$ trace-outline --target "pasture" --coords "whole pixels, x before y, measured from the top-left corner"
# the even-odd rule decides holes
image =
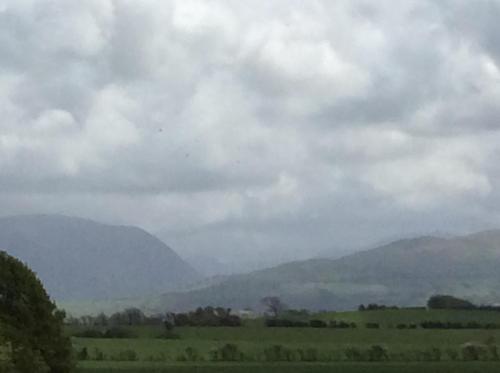
[[[399,329],[395,326],[402,323],[418,323],[424,321],[500,323],[500,312],[475,311],[383,310],[379,311],[324,313],[313,316],[318,319],[356,322],[358,327],[345,329],[325,328],[275,328],[265,327],[263,320],[249,320],[241,327],[178,327],[174,329],[179,339],[167,339],[157,338],[163,333],[159,326],[136,326],[127,328],[137,337],[118,339],[94,338],[73,338],[74,351],[79,356],[78,373],[107,372],[197,372],[201,373],[222,372],[319,372],[373,373],[400,372],[420,372],[425,368],[426,373],[441,372],[500,372],[499,352],[496,344],[500,342],[500,329]],[[380,322],[380,329],[365,328],[367,322]]]
[[[171,364],[142,362],[130,363],[115,362],[105,363],[86,362],[79,365],[76,373],[422,373],[425,369],[425,373],[498,373],[499,364],[488,362],[479,362],[472,364],[466,364],[458,362],[430,363],[315,363],[304,364],[298,363],[292,365],[285,363],[266,364],[254,363],[247,363],[243,364],[235,363],[213,364]]]

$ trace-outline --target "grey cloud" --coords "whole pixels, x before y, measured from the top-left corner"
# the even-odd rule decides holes
[[[140,225],[156,233],[187,255],[219,255],[230,261],[267,257],[273,262],[363,246],[385,237],[438,230],[465,231],[491,227],[500,222],[497,167],[500,84],[497,16],[498,2],[365,1],[257,2],[153,1],[6,1],[0,12],[0,202],[3,215],[37,212],[79,215],[104,221]]]

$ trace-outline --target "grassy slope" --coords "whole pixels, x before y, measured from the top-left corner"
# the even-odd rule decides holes
[[[235,308],[255,307],[261,298],[268,295],[279,295],[282,300],[293,308],[324,309],[352,309],[362,302],[407,305],[424,304],[428,297],[437,293],[445,293],[468,298],[477,303],[495,303],[500,297],[500,293],[497,285],[500,280],[500,274],[497,269],[500,264],[500,231],[492,231],[451,239],[425,237],[397,241],[387,245],[334,260],[318,259],[290,263],[248,274],[231,276],[222,283],[186,293],[169,293],[158,299],[156,306],[161,309],[188,309],[201,305],[222,305]]]
[[[88,305],[87,312],[94,313],[100,310],[123,308],[126,303],[154,311],[162,312],[168,309],[172,311],[188,310],[207,305],[231,307],[235,309],[242,309],[247,307],[258,308],[263,296],[276,295],[292,308],[305,308],[319,310],[335,309],[340,310],[354,309],[360,303],[376,303],[404,305],[409,306],[423,304],[432,295],[439,293],[450,294],[466,298],[478,303],[496,303],[500,298],[500,292],[497,285],[500,281],[500,231],[491,231],[452,239],[425,237],[397,241],[371,250],[361,252],[338,259],[315,259],[284,264],[276,267],[245,274],[229,276],[223,281],[190,291],[171,292],[158,297],[99,302]],[[81,314],[82,304],[62,304],[72,313]]]

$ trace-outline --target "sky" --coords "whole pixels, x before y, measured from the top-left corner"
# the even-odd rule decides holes
[[[500,227],[500,23],[500,0],[374,1],[261,0],[249,1],[59,0],[0,0],[0,215],[51,213],[79,216],[113,224],[138,225],[157,235],[184,257],[224,271],[237,271],[289,260],[320,256],[334,256],[393,238],[440,232],[456,234]]]

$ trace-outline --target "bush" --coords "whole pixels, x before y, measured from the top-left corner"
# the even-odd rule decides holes
[[[182,338],[180,336],[180,335],[172,331],[167,330],[165,331],[156,337],[159,339],[166,339],[173,340]]]
[[[277,319],[271,318],[273,319],[266,319],[264,324],[268,327],[307,327],[311,324],[305,321],[301,321],[285,319]]]
[[[137,354],[134,350],[129,349],[119,352],[117,359],[119,361],[136,361],[137,359]]]
[[[88,351],[86,347],[83,347],[77,354],[77,359],[80,360],[88,360],[89,358],[89,356]]]
[[[273,362],[282,361],[291,361],[295,360],[295,356],[294,351],[281,345],[275,345],[265,349],[264,352],[264,357],[265,361]]]
[[[368,352],[368,356],[370,361],[387,361],[389,358],[387,350],[385,347],[378,345],[373,345],[369,348]]]
[[[212,350],[210,354],[211,360],[216,361],[241,361],[245,360],[245,356],[239,349],[237,345],[233,344],[225,344],[224,346],[217,348],[219,349]]]
[[[442,356],[442,353],[440,349],[436,347],[433,347],[427,350],[421,351],[417,354],[419,362],[420,361],[424,361],[428,362],[433,361],[440,361]]]
[[[105,360],[105,355],[99,348],[95,348],[94,351],[94,360],[98,361],[102,361]]]
[[[366,328],[375,329],[381,328],[379,327],[381,326],[377,323],[367,323],[365,324]]]
[[[347,360],[350,361],[362,361],[366,360],[366,357],[362,350],[356,347],[349,347],[344,350],[344,354]]]
[[[338,328],[342,329],[347,328],[356,328],[357,326],[354,322],[348,323],[344,321],[340,321],[332,320],[334,321],[330,321],[329,326],[331,328]]]
[[[200,307],[195,310],[188,313],[184,313],[172,314],[173,322],[176,326],[214,326],[212,327],[223,326],[238,327],[242,325],[241,317],[231,314],[231,309],[219,307],[211,307],[209,306],[204,308]]]
[[[73,334],[74,337],[85,338],[102,338],[104,337],[104,333],[99,330],[95,329],[84,329],[84,330],[74,333]]]
[[[136,338],[137,337],[134,333],[129,330],[122,328],[118,327],[114,327],[105,331],[104,335],[103,333],[103,338],[118,339],[132,338]]]
[[[472,343],[467,343],[463,345],[462,346],[461,350],[462,354],[462,357],[464,361],[470,361],[487,360],[488,352],[485,346],[483,345],[476,344]]]
[[[314,362],[319,360],[319,354],[317,349],[313,348],[309,348],[305,350],[298,350],[299,356],[301,361]]]
[[[448,357],[451,361],[455,361],[458,360],[459,356],[459,354],[457,350],[452,348],[448,348],[446,351],[446,353]]]
[[[188,346],[184,351],[184,353],[183,354],[179,356],[177,360],[182,361],[195,361],[202,360],[201,357],[196,349],[190,346]]]
[[[327,327],[327,323],[321,320],[312,320],[309,322],[309,326],[313,328],[325,328]]]

